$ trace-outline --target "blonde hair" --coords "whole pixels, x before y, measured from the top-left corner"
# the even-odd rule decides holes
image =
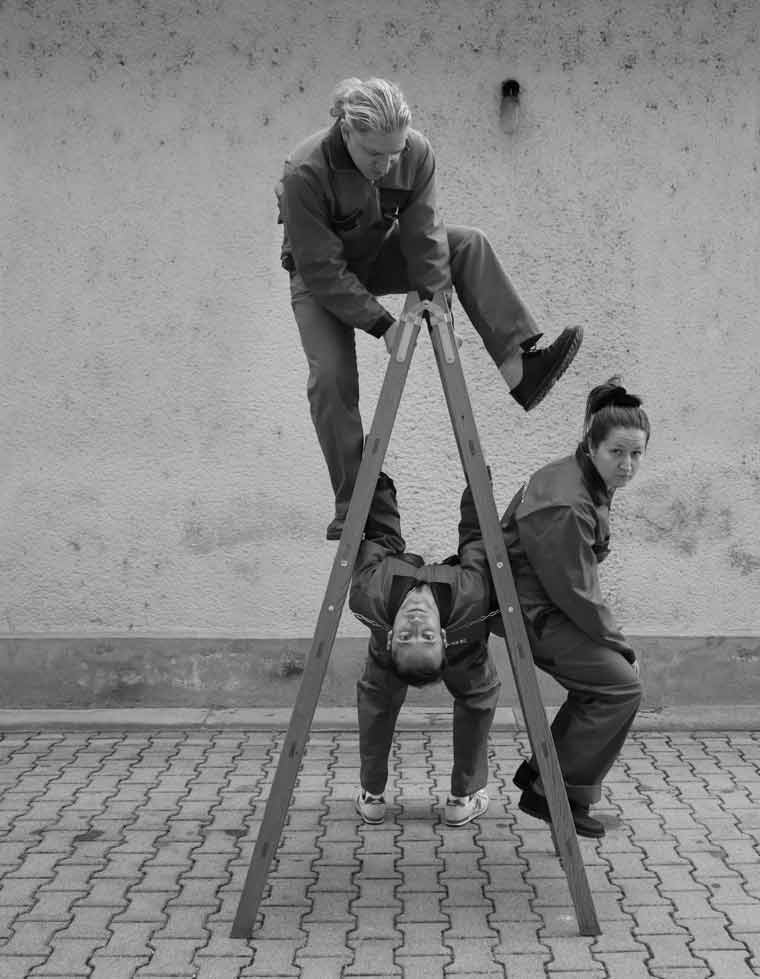
[[[338,120],[344,120],[354,130],[360,132],[374,131],[387,133],[396,132],[403,129],[411,124],[411,112],[404,96],[399,87],[393,83],[380,78],[372,78],[364,82],[357,78],[347,78],[338,83],[333,93],[333,101],[329,114]]]

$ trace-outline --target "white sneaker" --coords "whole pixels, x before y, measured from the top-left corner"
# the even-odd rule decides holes
[[[445,808],[445,821],[448,826],[458,827],[462,826],[485,813],[488,807],[489,799],[485,789],[481,789],[469,796],[449,796],[446,801]]]
[[[384,821],[386,812],[386,803],[383,795],[373,795],[362,789],[358,792],[355,802],[355,807],[357,812],[365,823],[372,824],[379,824]]]

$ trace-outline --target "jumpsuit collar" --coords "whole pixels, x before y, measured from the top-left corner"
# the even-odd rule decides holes
[[[612,500],[613,492],[608,489],[588,453],[587,448],[584,442],[580,442],[574,455],[581,470],[584,483],[589,491],[593,501],[597,506],[605,504],[609,506]]]
[[[345,145],[340,127],[340,120],[336,120],[328,134],[326,144],[328,164],[334,170],[359,172]]]

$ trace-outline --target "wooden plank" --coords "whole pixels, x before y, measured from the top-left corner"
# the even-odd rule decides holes
[[[390,357],[372,425],[365,443],[364,453],[342,535],[339,543],[291,718],[231,931],[231,938],[248,938],[253,931],[271,863],[279,844],[332,649],[378,477],[381,470],[420,328],[421,317],[412,313],[419,297],[410,293],[400,318],[398,334]]]
[[[431,310],[430,331],[442,384],[461,459],[471,487],[505,630],[506,646],[529,737],[539,768],[552,820],[552,834],[565,871],[581,935],[595,935],[601,933],[553,741],[540,695],[530,646],[526,632],[482,450],[450,321]]]

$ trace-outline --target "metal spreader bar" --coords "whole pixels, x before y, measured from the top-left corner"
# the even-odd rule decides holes
[[[467,390],[451,321],[443,296],[421,302],[416,293],[410,293],[406,300],[348,512],[290,722],[232,928],[231,938],[249,938],[254,928],[271,861],[278,846],[330,656],[378,476],[382,466],[422,321],[428,325],[462,465],[472,489],[504,627],[507,649],[529,737],[538,764],[551,815],[553,840],[565,871],[580,930],[583,935],[600,934],[600,930],[551,733],[541,699],[532,658]]]

